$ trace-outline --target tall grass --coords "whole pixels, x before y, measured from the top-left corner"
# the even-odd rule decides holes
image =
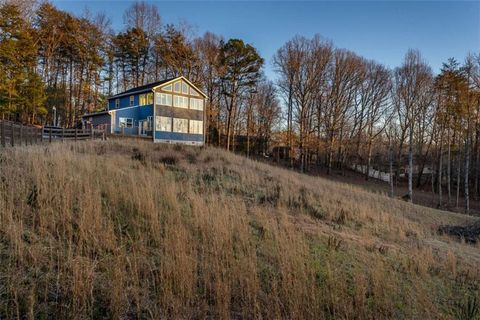
[[[443,223],[467,223],[473,218],[415,206],[362,191],[357,188],[303,175],[251,161],[217,149],[184,147],[133,141],[111,141],[26,147],[2,150],[0,158],[0,318],[264,318],[314,319],[447,318],[455,317],[453,310],[467,295],[477,295],[480,276],[478,249],[435,234],[436,227]]]

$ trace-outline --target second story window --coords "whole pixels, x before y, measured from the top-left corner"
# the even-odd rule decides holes
[[[139,95],[139,105],[142,106],[149,105],[153,104],[153,93],[145,93],[147,94],[143,94]]]
[[[203,99],[200,99],[190,98],[190,109],[199,110],[203,110]]]
[[[116,98],[118,99],[115,99],[115,108],[119,108],[120,106],[120,99]]]
[[[156,94],[156,103],[157,105],[172,106],[172,96],[171,94],[157,93]]]
[[[174,105],[175,107],[184,108],[188,108],[188,97],[178,96],[174,96]]]
[[[134,96],[132,96],[134,95],[130,96],[130,106],[133,106],[134,104]]]

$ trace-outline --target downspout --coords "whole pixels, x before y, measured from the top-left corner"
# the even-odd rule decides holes
[[[204,98],[203,101],[204,101],[203,104],[202,121],[203,133],[203,146],[207,145],[206,144],[206,133],[205,122],[206,104],[206,98]]]
[[[155,142],[155,135],[156,127],[155,125],[156,119],[155,115],[156,103],[155,89],[153,88],[152,87],[153,97],[153,110],[152,127],[152,136],[154,144]]]

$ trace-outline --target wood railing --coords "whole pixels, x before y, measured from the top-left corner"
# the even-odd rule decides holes
[[[104,127],[96,128],[92,127],[83,129],[62,128],[38,127],[29,126],[9,121],[0,120],[0,147],[23,145],[30,145],[37,144],[45,142],[73,140],[74,141],[100,139],[105,140],[107,132]]]

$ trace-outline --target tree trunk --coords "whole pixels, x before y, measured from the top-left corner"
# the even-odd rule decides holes
[[[448,146],[447,165],[447,194],[448,200],[447,205],[450,205],[451,201],[451,145],[450,128],[449,128],[447,133],[448,135]]]
[[[443,206],[442,191],[442,179],[443,159],[443,129],[441,133],[440,146],[439,158],[438,171],[438,183],[439,203],[439,208],[442,208]]]
[[[408,201],[412,203],[413,201],[413,124],[414,123],[410,124],[409,145],[409,157],[408,155],[409,161],[409,166],[408,171],[409,169],[408,180]]]
[[[457,186],[456,195],[456,208],[458,208],[459,204],[460,185],[460,173],[461,161],[461,157],[459,153],[457,156],[458,160],[457,167],[457,175],[456,188]]]
[[[465,209],[466,213],[469,213],[469,176],[470,146],[470,139],[468,131],[467,134],[465,145],[465,161],[464,186],[465,190],[464,191],[465,205]]]
[[[393,145],[391,139],[393,138],[389,138],[389,169],[390,173],[389,177],[390,189],[390,197],[393,198],[394,196],[394,186],[393,167]]]

